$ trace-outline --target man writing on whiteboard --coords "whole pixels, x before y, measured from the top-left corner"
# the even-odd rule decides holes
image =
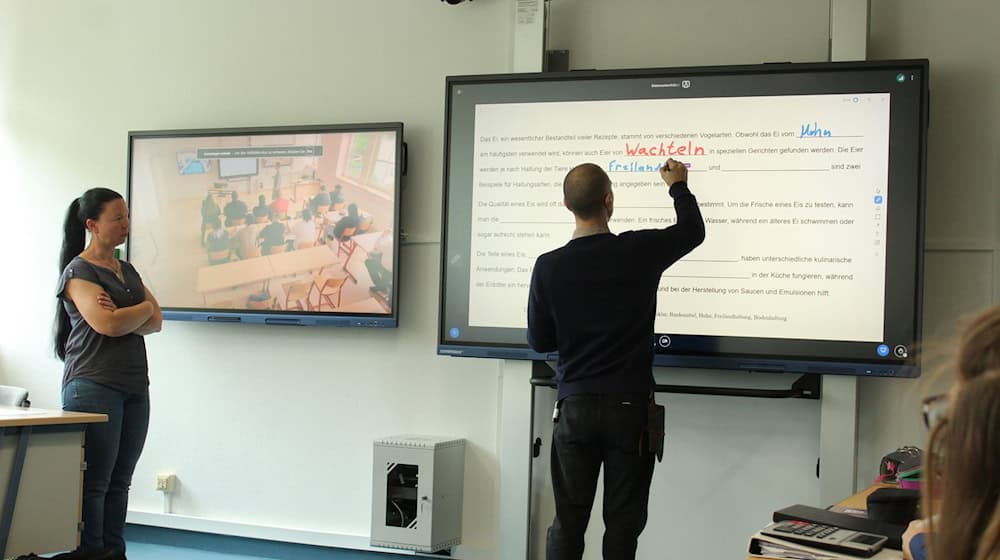
[[[705,237],[704,224],[696,200],[687,187],[687,167],[670,158],[659,172],[671,195],[678,221],[668,228],[610,233],[609,226],[614,200],[610,179],[601,167],[588,163],[572,168],[563,181],[564,205],[575,215],[574,237],[564,246],[539,256],[533,269],[528,306],[528,344],[537,352],[559,351],[556,377],[558,392],[551,452],[551,471],[556,514],[547,536],[546,553],[547,560],[581,559],[584,548],[584,539],[602,463],[604,468],[604,522],[603,557],[607,560],[635,559],[637,540],[645,525],[655,452],[662,452],[662,417],[653,401],[653,331],[659,281],[664,270],[699,245]]]

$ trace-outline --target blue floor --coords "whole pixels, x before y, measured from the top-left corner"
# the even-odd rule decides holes
[[[129,560],[296,560],[391,560],[405,558],[414,559],[412,554],[403,555],[388,553],[348,550],[269,541],[136,525],[128,525],[125,534],[128,548],[127,553]]]

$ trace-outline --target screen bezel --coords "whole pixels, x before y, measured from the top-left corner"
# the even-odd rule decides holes
[[[903,307],[913,310],[913,348],[920,344],[922,320],[923,261],[928,115],[929,117],[928,61],[923,59],[862,62],[798,63],[705,67],[666,68],[548,73],[453,76],[446,79],[446,92],[442,216],[441,273],[438,334],[438,353],[443,355],[510,359],[555,360],[559,356],[554,353],[542,354],[532,351],[525,342],[521,344],[455,340],[448,337],[447,313],[449,241],[449,190],[451,178],[453,94],[456,87],[477,84],[512,84],[569,82],[585,80],[617,80],[658,77],[786,75],[796,73],[821,73],[825,75],[839,72],[894,71],[919,74],[919,116],[915,178],[915,215],[913,245],[904,244],[915,252],[912,258],[916,268],[912,303],[905,300]],[[653,365],[713,369],[734,369],[754,371],[824,373],[872,376],[917,377],[920,372],[917,356],[911,352],[903,358],[894,357],[866,359],[816,358],[782,354],[752,355],[711,350],[712,341],[739,340],[733,337],[698,337],[709,350],[700,352],[669,353],[662,350],[658,334],[651,342],[656,349]]]
[[[392,211],[393,220],[392,291],[392,308],[390,313],[372,313],[350,312],[345,313],[266,309],[220,309],[207,307],[182,307],[162,306],[163,319],[167,320],[302,326],[324,326],[382,328],[397,328],[399,320],[399,279],[401,184],[406,155],[402,122],[379,122],[374,123],[236,127],[222,128],[148,130],[129,131],[127,137],[126,195],[130,211],[132,207],[132,179],[133,147],[136,140],[160,138],[186,138],[232,136],[260,136],[290,134],[306,134],[380,132],[393,132],[396,138]],[[131,257],[131,235],[126,239],[125,250],[126,261]]]

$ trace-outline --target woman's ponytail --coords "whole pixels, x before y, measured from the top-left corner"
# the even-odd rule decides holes
[[[80,197],[73,200],[68,209],[64,220],[63,229],[64,233],[59,262],[59,271],[61,275],[69,263],[85,249],[86,229],[85,224],[88,219],[97,220],[102,212],[106,203],[123,197],[113,190],[105,188],[91,188]],[[54,348],[56,356],[61,360],[65,361],[65,347],[70,331],[70,320],[61,298],[57,304],[54,332]]]
[[[63,227],[63,239],[59,261],[59,273],[63,271],[72,259],[83,251],[85,240],[85,226],[79,216],[80,204],[80,199],[76,197],[70,205],[65,216]],[[57,304],[55,322],[54,347],[56,356],[61,360],[65,360],[65,345],[67,341],[70,329],[70,321],[61,299]]]

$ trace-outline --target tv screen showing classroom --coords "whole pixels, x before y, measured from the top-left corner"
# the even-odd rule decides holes
[[[562,182],[569,168],[584,162],[596,163],[609,174],[615,196],[611,231],[669,227],[674,219],[673,205],[657,170],[669,156],[684,162],[706,223],[705,243],[664,272],[659,287],[653,344],[656,365],[712,368],[899,376],[919,375],[914,352],[920,335],[928,64],[926,60],[768,65],[449,77],[447,81],[441,298],[438,353],[459,356],[557,360],[531,351],[526,345],[526,308],[532,268],[537,256],[566,244],[574,232],[574,217],[563,205]]]
[[[399,190],[402,165],[402,123],[129,132],[128,197],[132,220],[126,258],[139,270],[169,319],[279,324],[378,327],[397,327]]]

